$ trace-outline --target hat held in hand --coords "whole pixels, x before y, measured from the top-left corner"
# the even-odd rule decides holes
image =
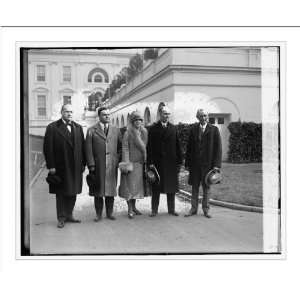
[[[48,173],[48,176],[46,178],[47,183],[50,184],[57,186],[61,184],[62,182],[62,180],[58,175],[54,174]]]
[[[94,172],[90,172],[86,177],[86,180],[88,185],[90,189],[94,189],[96,185],[96,176]]]
[[[214,170],[209,171],[205,177],[205,184],[209,186],[209,185],[216,184],[220,183],[222,179],[222,176],[220,170],[216,169],[212,169]]]
[[[154,165],[150,165],[147,171],[146,172],[146,179],[147,179],[149,183],[153,184],[154,183],[158,184],[160,181],[160,177],[158,172],[155,166]]]

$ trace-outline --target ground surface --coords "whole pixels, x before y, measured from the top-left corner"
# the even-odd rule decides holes
[[[211,198],[217,200],[228,202],[232,202],[241,204],[246,205],[263,207],[262,198],[263,200],[262,191],[262,163],[236,164],[222,163],[222,171],[223,179],[221,184],[214,185],[211,191]],[[191,193],[191,187],[188,183],[188,172],[182,168],[180,175],[180,188]],[[200,189],[201,193],[203,191]]]
[[[92,197],[88,196],[86,183],[83,188],[83,193],[78,197],[74,213],[75,217],[82,220],[81,224],[68,224],[62,229],[56,228],[55,201],[54,195],[48,194],[48,187],[45,181],[46,171],[44,170],[33,186],[31,194],[31,254],[100,254],[155,253],[226,253],[249,252],[263,252],[262,213],[245,212],[216,207],[211,207],[212,219],[205,218],[202,214],[188,218],[182,217],[191,208],[189,203],[176,199],[176,209],[180,213],[179,217],[168,216],[167,212],[165,195],[161,196],[161,200],[158,217],[149,218],[150,208],[150,197],[138,201],[137,206],[143,212],[143,216],[137,216],[133,221],[127,218],[127,206],[123,199],[116,198],[114,214],[117,218],[116,222],[105,219],[98,223],[92,222],[95,215]]]

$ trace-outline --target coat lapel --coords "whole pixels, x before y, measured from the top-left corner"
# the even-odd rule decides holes
[[[72,141],[71,140],[71,136],[62,120],[59,120],[57,125],[57,129],[60,134],[61,134],[61,136],[65,138],[71,147],[73,147]],[[73,128],[74,130],[74,125]]]
[[[106,136],[100,125],[100,123],[98,122],[96,127],[95,130],[96,134],[97,134],[102,138],[105,140],[106,140]],[[109,128],[108,135],[109,135],[110,130]]]
[[[211,129],[211,126],[208,122],[205,129],[205,130],[203,134],[203,136],[207,135],[208,133]]]
[[[171,130],[171,126],[169,122],[168,121],[167,126],[165,129],[162,125],[160,121],[159,124],[160,122],[160,128],[162,132],[162,138],[165,139],[170,135],[172,131]]]

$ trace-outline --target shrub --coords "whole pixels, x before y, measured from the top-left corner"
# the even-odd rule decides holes
[[[228,127],[230,134],[229,140],[228,161],[233,163],[258,162],[262,162],[262,125],[252,122],[231,122]]]
[[[257,123],[249,122],[233,122],[229,124],[228,128],[230,132],[229,143],[228,157],[228,161],[234,163],[262,162],[262,125]],[[194,124],[180,123],[176,125],[178,132],[180,144],[183,154],[183,158],[185,158],[186,149],[189,135],[190,128]],[[120,128],[122,135],[123,135],[127,127],[122,127],[124,128]],[[149,125],[145,128],[149,129]]]

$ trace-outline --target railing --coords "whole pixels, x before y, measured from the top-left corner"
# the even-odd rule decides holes
[[[30,155],[29,160],[30,158],[29,165],[29,170],[30,182],[36,174],[43,165],[45,160],[44,161],[43,150],[43,145],[44,137],[42,136],[30,135],[29,138],[29,147]]]

